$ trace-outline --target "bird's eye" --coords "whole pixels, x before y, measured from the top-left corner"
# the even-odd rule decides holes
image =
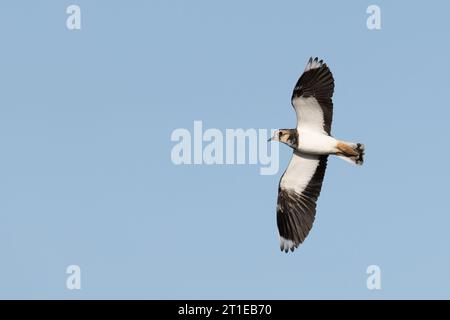
[[[282,132],[279,132],[279,137],[280,137],[284,134]]]

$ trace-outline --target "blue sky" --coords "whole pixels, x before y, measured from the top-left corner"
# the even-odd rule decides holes
[[[450,115],[447,99],[450,47],[447,40],[449,3],[445,2],[371,1],[166,1],[61,1],[29,1],[1,1],[0,6],[0,30],[2,45],[0,64],[0,253],[0,298],[139,298],[246,298],[265,299],[354,298],[450,298],[449,214],[448,209],[447,120]],[[195,119],[203,121],[204,128],[284,128],[296,125],[290,102],[291,90],[310,56],[319,56],[329,64],[336,81],[333,134],[340,139],[360,141],[366,143],[366,163],[360,169],[338,159],[330,159],[312,233],[296,253],[287,255],[279,252],[275,213],[278,180],[292,153],[286,146],[280,146],[280,173],[262,177],[256,165],[176,166],[171,162],[171,134],[177,127],[192,130]],[[74,3],[81,7],[82,30],[70,31],[66,28],[66,7]],[[373,3],[381,7],[382,30],[371,31],[366,28],[366,8]],[[66,289],[66,267],[73,264],[81,266],[82,290]],[[373,264],[381,266],[382,290],[366,289],[366,268]]]

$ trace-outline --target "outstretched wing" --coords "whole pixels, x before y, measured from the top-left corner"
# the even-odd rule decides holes
[[[334,81],[333,76],[327,65],[316,57],[314,60],[310,58],[305,70],[299,79],[294,88],[291,102],[296,112],[297,118],[297,128],[323,133],[330,135],[333,112],[333,105],[332,98],[334,90]]]
[[[287,169],[280,180],[279,186],[277,208],[277,223],[280,236],[280,247],[282,251],[288,252],[288,250],[294,251],[304,240],[307,236],[313,225],[316,211],[316,202],[319,197],[326,168],[328,155],[323,155],[319,156],[309,155],[294,151],[293,155]]]

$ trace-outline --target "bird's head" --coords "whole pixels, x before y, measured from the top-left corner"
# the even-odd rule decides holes
[[[293,129],[280,129],[275,131],[273,135],[268,141],[278,141],[286,144],[291,147],[295,148],[297,147],[298,135],[297,130]]]

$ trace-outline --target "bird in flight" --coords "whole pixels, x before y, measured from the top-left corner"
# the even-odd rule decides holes
[[[277,208],[277,222],[280,238],[280,247],[283,252],[294,251],[305,239],[312,228],[316,212],[316,203],[320,193],[329,155],[334,155],[357,165],[362,165],[364,160],[364,145],[360,143],[355,143],[339,140],[331,136],[331,128],[333,112],[333,105],[332,98],[334,90],[334,80],[331,72],[327,65],[316,57],[315,59],[310,58],[304,72],[296,83],[291,100],[297,116],[297,127],[293,129],[280,129],[275,131],[273,136],[270,140],[282,142],[293,149],[293,154],[289,164],[279,182]]]

